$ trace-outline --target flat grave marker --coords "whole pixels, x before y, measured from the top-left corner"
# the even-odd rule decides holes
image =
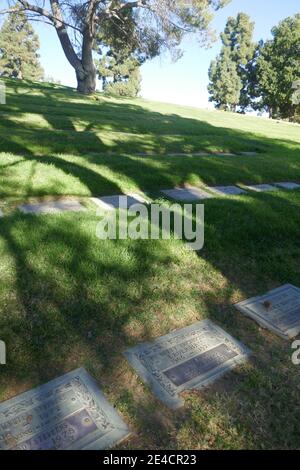
[[[300,289],[290,284],[286,284],[269,292],[265,295],[254,297],[236,304],[235,307],[244,314],[255,320],[259,324],[263,327],[268,329],[274,332],[281,337],[285,339],[294,338],[300,331]]]
[[[37,214],[35,215],[44,214],[53,214],[68,211],[73,211],[78,212],[87,210],[79,201],[65,200],[57,200],[59,201],[46,202],[34,204],[24,204],[19,206],[20,211],[25,214]]]
[[[300,187],[300,185],[296,183],[292,182],[281,182],[277,183],[273,183],[277,186],[284,189],[290,190],[299,189]]]
[[[159,191],[168,197],[168,198],[179,201],[191,202],[196,201],[207,199],[212,197],[212,195],[205,191],[199,188],[190,186],[192,187],[180,188],[176,188],[163,190]]]
[[[126,209],[135,204],[148,204],[147,200],[138,194],[132,193],[127,194],[109,196],[98,197],[92,197],[91,200],[100,208],[104,210],[109,210],[122,209],[120,208]],[[121,201],[125,202],[124,207],[122,206],[123,202]],[[127,199],[125,200],[125,196]]]
[[[236,195],[245,194],[246,192],[246,191],[236,186],[217,186],[215,187],[210,187],[209,189],[215,193],[222,196],[226,195]]]
[[[119,416],[103,395],[92,378],[85,369],[80,368],[51,381],[41,386],[0,404],[0,450],[99,450],[109,448],[129,435],[128,429]]]
[[[259,154],[255,151],[242,151],[238,153],[240,154],[238,155],[247,156],[255,156]]]
[[[151,388],[156,396],[171,408],[176,409],[184,404],[179,394],[184,390],[201,388],[207,385],[248,358],[250,351],[219,327],[209,320],[204,320],[185,328],[170,333],[151,342],[143,343],[124,352],[124,354],[137,373]]]
[[[257,192],[261,192],[274,191],[278,189],[273,185],[269,184],[258,184],[256,185],[249,185],[245,187],[248,189]]]
[[[185,152],[169,152],[165,154],[155,153],[139,153],[134,156],[145,157],[193,157],[197,156],[201,157],[206,156],[224,156],[233,157],[237,155],[238,154],[228,152],[224,152],[196,151],[194,152],[192,151],[187,153]]]
[[[221,156],[233,157],[237,155],[235,153],[225,152],[214,152],[209,155],[216,156],[220,156],[223,157]]]

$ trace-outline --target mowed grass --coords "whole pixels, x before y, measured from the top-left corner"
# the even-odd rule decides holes
[[[0,184],[1,206],[6,215],[0,222],[0,338],[7,344],[7,365],[0,368],[0,401],[4,400],[78,367],[84,367],[92,374],[134,433],[132,438],[122,444],[120,448],[175,449],[300,448],[300,367],[293,365],[291,344],[262,329],[235,310],[234,303],[287,282],[300,286],[300,191],[280,191],[206,200],[205,205],[205,247],[197,253],[188,250],[184,242],[177,240],[163,241],[123,240],[101,241],[96,236],[97,217],[93,205],[85,200],[89,195],[118,194],[123,191],[149,189],[155,199],[158,189],[184,183],[203,184],[232,184],[291,180],[299,182],[300,127],[253,118],[152,103],[141,100],[116,100],[101,97],[82,98],[70,89],[12,81],[8,83],[7,105],[0,107]],[[185,393],[185,407],[175,412],[168,410],[139,379],[122,354],[125,349],[142,341],[146,341],[204,318],[210,318],[250,348],[254,354],[250,361],[203,391]],[[25,216],[14,210],[17,202],[63,196],[78,196],[88,208],[87,213],[44,216]],[[256,157],[167,157],[166,152],[202,152],[256,150]],[[155,157],[136,157],[136,153],[157,152]]]

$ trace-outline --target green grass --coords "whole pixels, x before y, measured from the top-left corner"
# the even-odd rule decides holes
[[[300,286],[300,191],[286,191],[211,199],[205,203],[205,248],[198,253],[189,251],[183,241],[100,241],[95,234],[98,220],[93,205],[85,200],[89,195],[118,194],[122,191],[150,189],[153,198],[158,197],[157,190],[186,182],[198,185],[266,182],[290,180],[300,182],[300,126],[271,122],[255,118],[136,100],[107,99],[100,95],[84,99],[68,88],[11,81],[8,85],[7,105],[0,107],[0,206],[7,216],[0,221],[0,336],[7,344],[7,365],[0,368],[0,401],[6,399],[83,365],[94,376],[135,434],[122,448],[172,449],[299,448],[300,432],[299,391],[300,368],[291,363],[291,344],[262,329],[235,310],[233,303],[287,282]],[[121,353],[127,348],[204,318],[210,318],[254,351],[251,361],[203,391],[185,393],[185,408],[175,412],[168,410],[139,379]],[[79,196],[89,209],[86,213],[45,216],[25,216],[14,210],[17,203],[63,195]],[[166,152],[202,152],[254,150],[260,152],[254,157],[167,157]],[[137,157],[139,152],[155,152],[154,157]]]

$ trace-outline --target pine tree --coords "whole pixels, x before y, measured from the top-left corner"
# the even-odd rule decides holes
[[[132,56],[127,57],[123,57],[119,54],[115,54],[110,51],[98,62],[98,72],[99,76],[102,80],[104,93],[120,96],[135,97],[139,94],[141,87],[141,83],[140,64],[136,58]]]
[[[272,29],[273,38],[264,43],[261,41],[256,61],[254,67],[252,90],[253,106],[257,109],[268,111],[271,118],[287,118],[293,120],[297,111],[297,105],[293,103],[292,97],[294,92],[293,86],[294,82],[300,79],[300,14],[297,14],[293,17],[289,17],[280,22],[278,26]]]
[[[250,17],[244,13],[239,13],[236,18],[229,16],[223,33],[221,33],[222,47],[221,53],[211,65],[209,75],[211,81],[208,88],[211,95],[210,100],[216,102],[216,108],[236,110],[239,105],[241,110],[245,110],[249,104],[248,77],[249,72],[248,68],[255,54],[256,46],[252,39],[254,27],[254,23],[250,21]],[[222,92],[222,86],[225,88]]]
[[[97,51],[100,55],[100,60],[96,61],[96,65],[99,78],[102,80],[103,90],[108,94],[121,96],[136,97],[140,91],[141,85],[141,81],[140,66],[144,63],[146,59],[157,55],[159,46],[156,38],[153,43],[148,40],[141,43],[137,36],[136,25],[134,16],[131,11],[126,11],[122,17],[122,28],[119,23],[113,17],[98,34],[97,41]]]
[[[240,95],[239,104],[240,109],[244,111],[251,103],[249,88],[249,76],[251,73],[251,67],[256,54],[257,45],[253,40],[253,35],[255,23],[251,21],[250,16],[242,12],[235,17],[229,17],[224,31],[221,35],[221,37],[224,47],[229,48],[231,57],[236,65],[238,74],[242,82],[242,87]]]
[[[235,111],[239,103],[242,86],[242,82],[238,74],[236,65],[232,58],[229,49],[224,47],[215,61],[212,61],[209,71],[209,75],[210,83],[208,87],[209,92],[211,95],[209,100],[214,102],[217,109],[228,111]]]
[[[4,23],[0,31],[0,75],[6,77],[31,80],[42,80],[44,72],[39,62],[39,56],[37,52],[39,48],[39,39],[24,13],[11,13]]]

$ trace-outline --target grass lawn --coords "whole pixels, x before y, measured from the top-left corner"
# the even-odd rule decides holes
[[[199,252],[190,252],[182,241],[101,241],[95,236],[98,219],[93,205],[86,198],[91,195],[117,194],[129,190],[149,190],[154,200],[161,200],[157,189],[170,188],[177,184],[191,183],[197,186],[284,181],[300,181],[300,126],[255,118],[149,102],[142,100],[109,99],[99,95],[89,98],[80,97],[72,90],[64,87],[7,81],[7,104],[0,107],[0,206],[7,217],[0,219],[0,338],[7,344],[7,365],[0,368],[0,402],[81,366],[90,372],[133,431],[133,438],[121,444],[120,448],[173,449],[203,449],[300,448],[300,366],[293,365],[291,344],[262,329],[235,310],[234,303],[288,282],[300,286],[300,191],[278,191],[271,193],[249,193],[243,196],[210,199],[205,202],[205,247]],[[167,409],[139,379],[122,354],[124,349],[205,318],[210,318],[254,351],[251,360],[203,391],[185,393],[185,407],[175,412]],[[14,209],[18,203],[64,196],[77,196],[90,209],[86,212],[46,216],[24,216]],[[238,152],[247,150],[259,152],[256,156],[217,157],[208,154],[215,151]],[[207,156],[167,157],[168,152],[196,152],[207,151]],[[155,153],[150,157],[136,156],[145,152]]]

